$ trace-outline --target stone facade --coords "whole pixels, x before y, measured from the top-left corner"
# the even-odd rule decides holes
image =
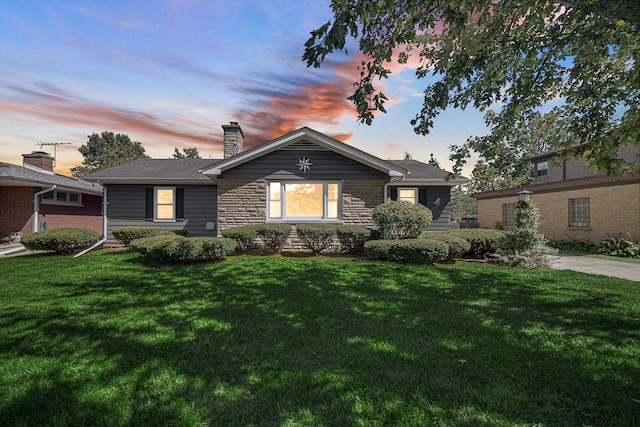
[[[377,227],[372,218],[373,209],[378,205],[384,203],[384,184],[388,181],[382,180],[344,180],[342,188],[342,217],[345,224],[353,224],[373,228]]]
[[[640,241],[640,183],[633,183],[625,185],[610,186],[541,193],[533,193],[533,199],[540,211],[541,223],[539,230],[547,239],[556,240],[576,239],[598,243],[609,235],[616,236],[630,234],[633,241]],[[493,228],[496,221],[502,222],[502,205],[508,203],[514,203],[518,200],[516,196],[485,199],[478,199],[478,216],[480,228]],[[580,198],[588,197],[590,202],[590,228],[579,228],[569,227],[569,199]]]

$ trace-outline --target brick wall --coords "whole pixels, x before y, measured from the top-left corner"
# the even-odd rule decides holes
[[[533,199],[540,211],[541,223],[539,230],[546,238],[554,240],[577,239],[596,243],[607,237],[608,234],[616,236],[620,233],[630,233],[633,240],[640,241],[640,183],[633,184],[581,189],[567,191],[533,194]],[[493,228],[496,221],[502,222],[502,203],[515,203],[518,197],[505,197],[493,199],[478,200],[478,220],[481,228]],[[568,224],[569,210],[569,199],[587,197],[590,201],[590,228],[586,229],[570,228]]]
[[[0,237],[4,237],[14,232],[22,232],[22,234],[30,234],[33,230],[33,195],[36,190],[34,187],[8,187],[2,186],[0,189]]]
[[[229,228],[266,222],[267,180],[235,179],[218,179],[218,232]],[[356,224],[368,227],[376,227],[371,217],[373,208],[379,204],[383,203],[384,198],[383,191],[385,180],[344,180],[342,188],[342,219],[345,224]],[[286,248],[290,249],[299,248],[300,244],[294,231]]]

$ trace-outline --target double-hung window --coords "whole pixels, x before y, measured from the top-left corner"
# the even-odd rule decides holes
[[[586,228],[590,227],[590,200],[587,196],[586,198],[579,198],[569,199],[569,227]]]
[[[341,190],[339,181],[270,181],[268,185],[268,202],[267,210],[269,219],[276,220],[314,220],[318,221],[325,220],[337,220],[340,215],[340,198]]]
[[[546,161],[541,161],[536,163],[535,166],[535,176],[536,178],[540,178],[547,177],[548,175],[548,161],[544,160]]]
[[[176,218],[176,189],[172,187],[156,187],[154,190],[155,194],[154,201],[155,199],[154,208],[154,220],[161,221],[174,221]]]
[[[402,201],[409,202],[415,204],[417,203],[418,189],[416,188],[407,188],[399,187],[398,190],[398,195],[397,197],[398,201]]]

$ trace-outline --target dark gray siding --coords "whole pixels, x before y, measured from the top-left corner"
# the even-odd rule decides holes
[[[112,229],[128,226],[142,226],[161,225],[164,231],[181,230],[186,230],[189,236],[216,236],[217,230],[206,230],[206,222],[215,222],[217,217],[217,189],[216,185],[196,186],[174,186],[178,189],[184,189],[184,218],[171,223],[156,223],[145,218],[146,191],[155,185],[107,185],[107,195],[108,241],[113,241]]]
[[[450,191],[450,187],[418,187],[418,195],[419,203],[430,209],[433,215],[433,219],[431,223],[426,229],[426,231],[444,231],[450,229],[451,200]],[[392,200],[397,200],[397,187],[391,187],[390,191]]]
[[[389,178],[387,174],[329,150],[312,150],[286,149],[270,153],[226,171],[219,177],[223,179],[237,178],[264,179],[381,179]],[[312,164],[306,172],[301,171],[298,164],[304,156]]]

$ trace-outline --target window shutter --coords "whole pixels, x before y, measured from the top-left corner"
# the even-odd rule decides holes
[[[152,220],[154,217],[153,211],[154,203],[154,189],[152,188],[146,188],[145,209],[145,218],[148,219]]]
[[[177,188],[176,191],[176,219],[184,219],[184,188]]]
[[[392,201],[396,201],[398,198],[398,191],[396,187],[390,187],[390,197]]]
[[[419,189],[418,200],[419,204],[426,206],[427,204],[427,194],[426,189]]]

